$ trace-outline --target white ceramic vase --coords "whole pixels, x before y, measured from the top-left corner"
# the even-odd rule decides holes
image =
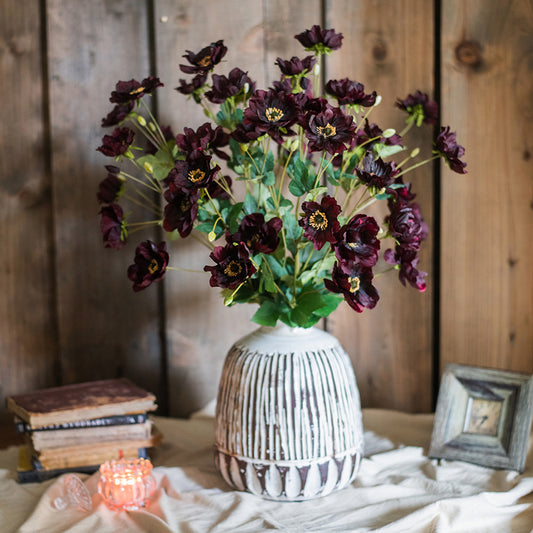
[[[356,476],[363,453],[363,431],[359,395],[351,362],[336,338],[320,329],[291,328],[281,325],[274,328],[262,327],[236,342],[229,351],[224,364],[217,401],[215,443],[215,459],[217,468],[228,484],[237,489],[275,500],[298,501],[326,495],[351,483]]]

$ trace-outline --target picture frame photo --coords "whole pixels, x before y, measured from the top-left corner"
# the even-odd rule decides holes
[[[533,375],[516,372],[455,364],[450,364],[445,367],[441,380],[429,452],[429,458],[459,460],[492,468],[524,471],[533,414]]]

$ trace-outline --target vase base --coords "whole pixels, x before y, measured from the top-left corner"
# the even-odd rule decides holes
[[[353,450],[334,456],[309,460],[289,461],[275,461],[247,458],[231,454],[215,447],[215,461],[217,469],[229,485],[240,491],[246,491],[270,500],[283,501],[302,501],[325,496],[350,484],[357,474],[362,456],[362,450]]]

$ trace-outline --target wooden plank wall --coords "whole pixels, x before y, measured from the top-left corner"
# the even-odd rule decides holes
[[[421,267],[430,274],[425,295],[401,286],[394,276],[378,280],[382,300],[376,309],[357,316],[345,306],[328,319],[327,328],[340,338],[355,364],[363,405],[427,412],[432,409],[441,368],[448,361],[533,372],[533,294],[531,234],[533,226],[530,131],[533,125],[533,7],[529,0],[396,0],[284,0],[211,0],[200,4],[191,0],[96,0],[84,3],[61,0],[2,0],[0,7],[0,223],[0,397],[54,384],[126,375],[157,394],[163,413],[184,417],[214,397],[224,354],[232,341],[255,327],[248,320],[254,309],[243,306],[224,308],[216,290],[209,288],[204,274],[171,273],[160,287],[134,295],[124,273],[133,258],[135,242],[119,253],[102,248],[95,191],[108,161],[95,150],[102,135],[100,120],[109,110],[108,96],[116,81],[157,74],[165,84],[154,101],[162,123],[171,124],[176,132],[204,121],[201,111],[173,90],[182,75],[177,68],[186,49],[196,50],[219,38],[230,48],[219,74],[239,65],[264,88],[278,75],[274,60],[304,54],[294,35],[316,23],[344,33],[344,48],[327,59],[324,75],[335,78],[350,77],[383,94],[383,102],[371,119],[401,129],[404,116],[392,107],[395,99],[421,88],[441,101],[441,122],[457,131],[459,142],[467,147],[468,175],[459,177],[444,166],[429,166],[413,174],[413,182],[432,236],[422,256]],[[202,270],[207,252],[191,239],[170,244],[179,267]],[[417,132],[410,140],[429,156],[432,145]],[[135,237],[158,239],[157,232],[147,231]]]

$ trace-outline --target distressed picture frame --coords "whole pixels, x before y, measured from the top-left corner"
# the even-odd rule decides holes
[[[533,375],[516,372],[453,364],[448,364],[444,370],[439,391],[429,454],[430,458],[458,460],[498,469],[508,469],[524,472],[533,412]]]

